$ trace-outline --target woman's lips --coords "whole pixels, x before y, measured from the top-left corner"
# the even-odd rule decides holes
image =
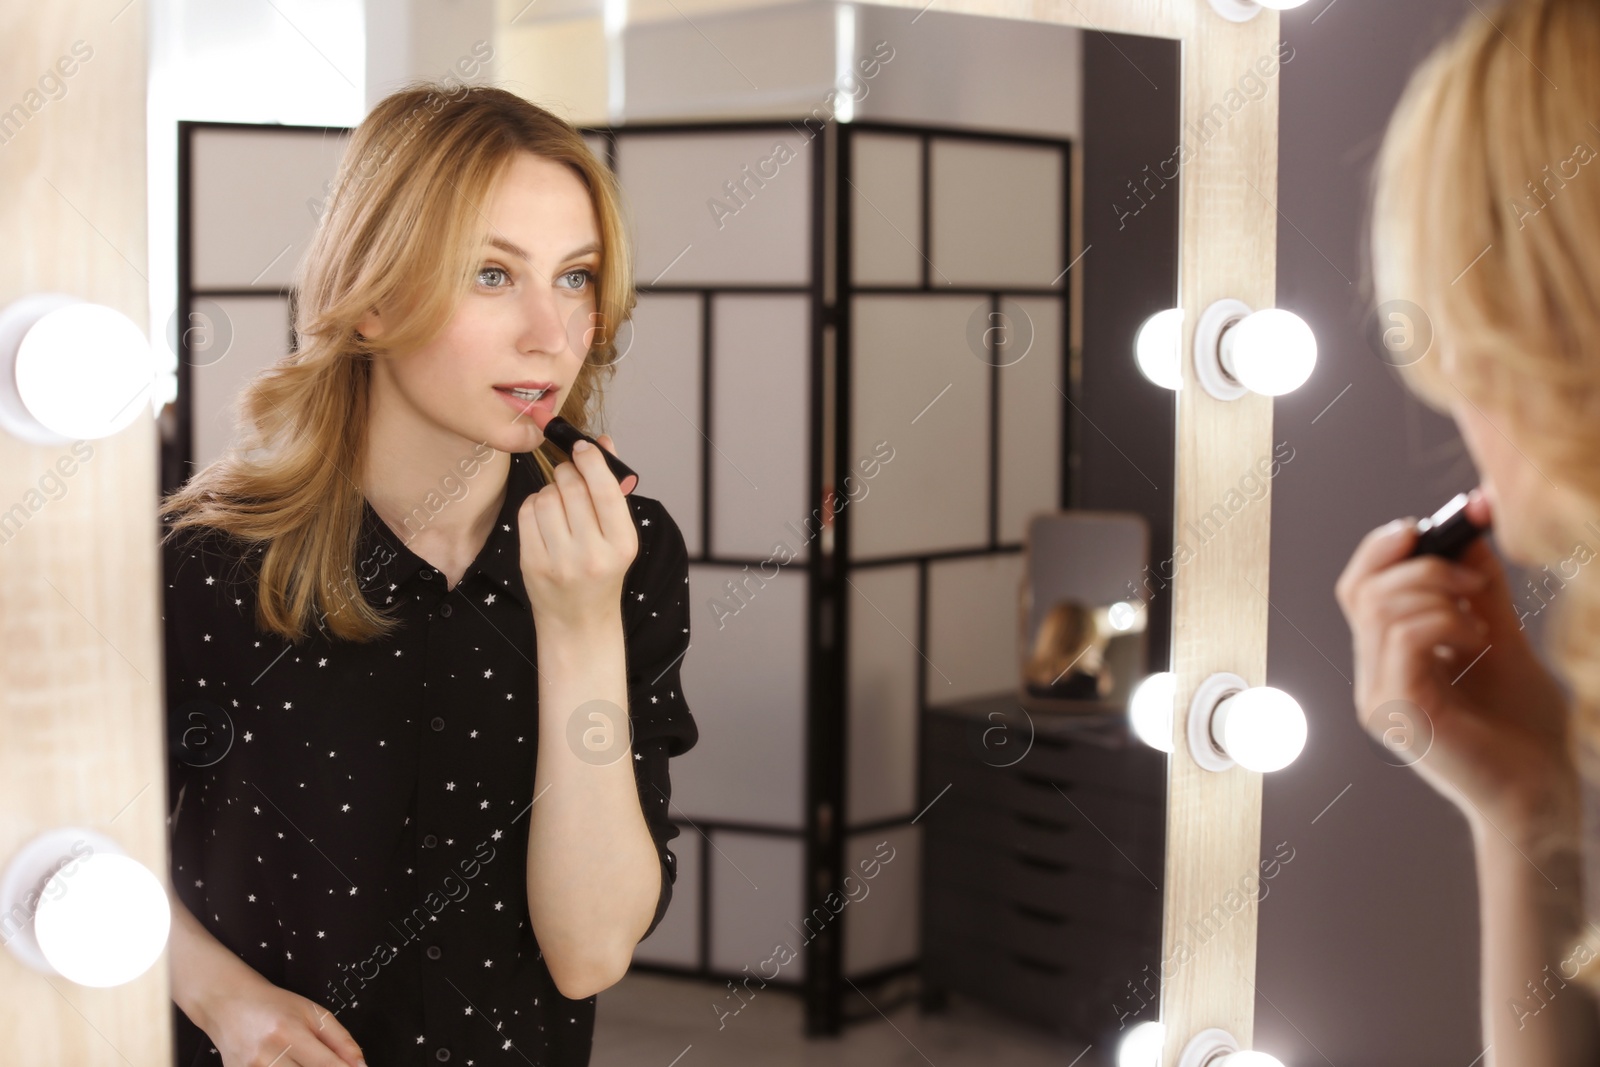
[[[544,426],[555,413],[558,388],[548,389],[539,399],[531,401],[520,398],[507,390],[495,386],[495,391],[520,415],[528,416],[542,430]]]

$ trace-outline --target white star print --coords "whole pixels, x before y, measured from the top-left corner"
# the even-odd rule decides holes
[[[503,902],[497,901],[494,906],[494,909],[497,911],[503,910]]]
[[[210,642],[212,639],[212,635],[206,633],[203,637],[204,642]]]
[[[214,584],[215,580],[214,576],[206,576],[206,584],[209,586]]]
[[[485,799],[480,802],[480,810],[487,809],[489,806],[489,802]]]
[[[256,894],[249,894],[247,898],[248,902],[256,902]]]
[[[447,791],[453,791],[455,788],[455,784],[453,781],[446,783],[445,787]]]
[[[247,743],[253,739],[253,732],[247,731],[244,735],[244,739]]]
[[[484,962],[484,968],[492,968],[493,959],[486,959]]]
[[[205,678],[200,678],[198,681],[198,686],[203,687],[207,684]]]
[[[348,812],[351,806],[346,802],[341,808],[341,812]]]
[[[478,736],[478,732],[475,728],[474,730],[470,731],[469,736],[471,738],[475,738]]]
[[[491,835],[491,840],[499,840],[502,835],[502,831],[496,829]]]
[[[486,679],[492,678],[493,674],[492,669],[486,669],[483,674],[483,677]]]
[[[284,704],[284,710],[292,710],[292,702],[286,701]]]
[[[495,602],[496,594],[491,593],[486,595],[485,600],[485,605],[491,605]]]
[[[328,662],[326,657],[324,657],[319,659],[318,666],[322,667],[326,666],[327,662]]]

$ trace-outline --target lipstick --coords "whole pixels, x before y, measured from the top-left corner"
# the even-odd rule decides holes
[[[586,441],[601,451],[607,464],[625,495],[630,494],[637,486],[640,477],[616,456],[607,450],[593,437],[581,431],[558,415],[551,415],[541,428],[545,436],[570,456],[574,445],[580,440]]]
[[[1417,528],[1419,535],[1411,556],[1433,555],[1452,560],[1458,558],[1472,541],[1486,531],[1487,527],[1480,527],[1467,516],[1466,508],[1470,494],[1464,492],[1458,494],[1431,516],[1418,521]]]

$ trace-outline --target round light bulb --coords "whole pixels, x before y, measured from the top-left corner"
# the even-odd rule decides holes
[[[1211,729],[1213,737],[1231,759],[1247,769],[1260,772],[1271,772],[1287,766],[1302,752],[1307,738],[1307,722],[1302,708],[1289,694],[1272,687],[1253,687],[1234,694],[1221,702],[1214,713]],[[1244,1062],[1236,1067],[1249,1067]]]
[[[64,977],[83,986],[110,987],[129,982],[149,970],[164,950],[170,929],[171,909],[165,890],[155,875],[131,856],[99,852],[79,860],[75,869],[54,874],[46,883],[34,919],[34,935],[46,960]]]
[[[62,293],[45,293],[20,298],[0,311],[0,427],[33,444],[56,444],[109,437],[132,423],[147,406],[157,377],[155,353],[141,329],[121,312]]]
[[[1107,621],[1114,630],[1121,632],[1126,632],[1134,628],[1138,624],[1140,612],[1139,607],[1132,603],[1125,601],[1121,601],[1111,604],[1107,611]]]
[[[1265,1053],[1254,1051],[1241,1051],[1228,1054],[1216,1061],[1215,1067],[1283,1067],[1282,1062],[1275,1057]]]
[[[1143,322],[1136,336],[1135,347],[1136,363],[1146,378],[1156,385],[1173,390],[1181,389],[1182,382],[1181,359],[1183,309],[1168,309],[1157,313]]]
[[[1116,1067],[1160,1067],[1162,1050],[1165,1038],[1164,1025],[1158,1022],[1149,1021],[1138,1024],[1128,1031],[1120,1043],[1116,1055]]]
[[[1221,357],[1224,368],[1241,384],[1259,394],[1275,397],[1293,391],[1308,379],[1316,365],[1317,347],[1315,336],[1302,318],[1286,310],[1271,307],[1248,315],[1225,331],[1221,339]]]
[[[1148,676],[1138,684],[1130,696],[1129,709],[1130,725],[1136,735],[1149,746],[1170,754],[1174,750],[1173,733],[1173,708],[1176,691],[1176,676],[1170,672],[1160,672]]]

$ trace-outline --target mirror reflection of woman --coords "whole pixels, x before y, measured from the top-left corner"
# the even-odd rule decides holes
[[[625,974],[635,946],[663,919],[675,877],[667,759],[692,747],[698,736],[678,679],[689,640],[687,555],[681,532],[658,501],[624,493],[593,447],[566,456],[542,438],[542,418],[555,412],[587,432],[618,355],[613,339],[635,302],[616,181],[568,123],[502,90],[416,85],[384,99],[355,132],[296,284],[296,349],[250,382],[239,400],[236,446],[163,502],[174,903],[170,962],[180,1064],[230,1067],[589,1062],[596,995]]]
[[[1453,416],[1482,480],[1467,507],[1477,525],[1493,522],[1494,540],[1507,558],[1537,568],[1600,546],[1600,170],[1594,169],[1600,117],[1600,5],[1590,0],[1516,0],[1502,7],[1470,11],[1462,28],[1417,71],[1390,125],[1378,165],[1373,237],[1377,299],[1411,301],[1406,317],[1431,319],[1434,347],[1401,374],[1432,406]],[[1600,771],[1600,573],[1584,567],[1553,594],[1555,676],[1530,646],[1506,572],[1482,537],[1456,561],[1408,557],[1417,535],[1413,518],[1376,528],[1361,542],[1338,581],[1337,597],[1354,633],[1357,711],[1374,737],[1397,728],[1417,735],[1414,769],[1460,809],[1471,829],[1477,864],[1482,938],[1481,1001],[1485,1063],[1523,1067],[1597,1063],[1600,1047],[1593,990],[1600,987],[1600,928],[1588,926],[1580,884],[1600,845],[1583,834],[1580,782]],[[1396,352],[1398,364],[1417,359],[1417,353]]]

